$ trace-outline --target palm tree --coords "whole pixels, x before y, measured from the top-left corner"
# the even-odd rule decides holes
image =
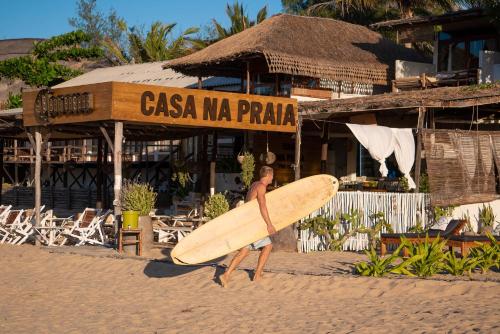
[[[363,16],[370,12],[374,14],[383,11],[388,12],[392,10],[397,10],[398,18],[408,18],[412,17],[417,13],[427,14],[434,13],[456,9],[460,0],[368,0],[341,0],[319,1],[310,0],[302,3],[305,7],[307,15],[316,15],[325,16],[325,13],[329,13],[331,16],[338,17],[343,19],[356,18],[356,16]],[[284,6],[292,7],[297,5],[297,0],[282,0]]]
[[[231,26],[226,29],[214,19],[213,20],[214,27],[217,34],[216,40],[220,40],[240,32],[256,24],[260,23],[267,18],[267,6],[265,6],[259,10],[255,21],[251,21],[242,5],[236,0],[232,5],[227,4],[226,9],[226,13],[231,22]]]

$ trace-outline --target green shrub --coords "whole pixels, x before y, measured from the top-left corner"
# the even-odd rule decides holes
[[[204,212],[205,216],[209,218],[210,220],[215,218],[229,211],[229,204],[227,200],[223,194],[217,193],[209,198],[204,204]]]
[[[477,242],[478,246],[471,249],[471,252],[470,256],[477,261],[477,265],[481,270],[483,274],[487,272],[490,268],[495,267],[500,270],[500,245],[492,235],[488,233],[487,237],[491,240],[491,244]]]
[[[304,230],[309,229],[315,234],[326,239],[326,243],[329,250],[337,251],[341,251],[343,245],[349,238],[354,236],[358,233],[363,233],[368,234],[370,248],[376,248],[380,240],[380,231],[384,228],[390,233],[392,233],[392,227],[386,222],[383,211],[375,213],[369,216],[374,222],[372,227],[365,226],[362,222],[363,213],[358,210],[352,210],[348,213],[336,214],[333,219],[327,217],[328,214],[311,218],[305,220],[299,225],[299,229]]]
[[[156,200],[157,194],[149,184],[143,183],[138,183],[127,181],[125,181],[121,193],[121,204],[122,210],[127,211],[138,211],[140,215],[149,215],[150,212],[154,207]]]
[[[21,108],[23,100],[22,99],[22,94],[15,94],[9,93],[7,101],[7,109]]]
[[[418,257],[417,261],[413,261],[409,267],[410,271],[420,277],[426,277],[431,276],[439,272],[443,269],[443,262],[445,255],[442,250],[446,243],[446,240],[441,240],[438,236],[431,243],[427,235],[423,243],[415,244],[411,243],[404,237],[401,238],[402,242],[407,245],[410,258]]]
[[[494,225],[495,220],[495,216],[492,208],[490,204],[487,205],[487,206],[483,204],[481,209],[479,210],[479,214],[478,221],[480,221],[482,226],[486,226],[491,227]]]
[[[445,253],[443,267],[444,271],[445,270],[449,273],[456,276],[464,275],[465,272],[470,276],[472,271],[478,266],[479,262],[477,258],[472,257],[468,257],[456,258],[454,251],[450,251]]]
[[[399,263],[396,265],[392,264],[397,260],[400,259],[399,254],[402,249],[407,246],[405,243],[401,243],[397,249],[389,256],[385,258],[379,257],[373,248],[369,251],[365,251],[365,254],[369,257],[369,262],[360,262],[355,265],[356,272],[363,276],[382,277],[389,273],[410,275],[408,276],[415,276],[407,268],[414,262],[420,259],[420,256],[415,256]]]

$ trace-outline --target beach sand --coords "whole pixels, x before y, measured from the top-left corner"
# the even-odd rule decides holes
[[[213,280],[223,270],[216,266],[182,267],[162,262],[113,257],[112,251],[103,253],[66,250],[49,250],[27,245],[19,246],[0,245],[0,333],[266,333],[500,333],[500,281],[496,272],[486,281],[410,279],[388,278],[377,279],[352,276],[352,263],[365,257],[354,253],[321,253],[311,254],[273,253],[263,281],[256,283],[250,281],[251,271],[237,270],[226,290]],[[254,253],[242,264],[244,268],[254,267],[258,254]]]

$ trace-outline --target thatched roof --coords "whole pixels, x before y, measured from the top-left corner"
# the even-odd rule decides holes
[[[331,19],[280,14],[272,17],[251,28],[213,44],[208,47],[190,55],[171,61],[164,66],[188,75],[201,76],[217,75],[240,76],[245,68],[245,61],[258,58],[264,59],[268,72],[347,81],[380,84],[386,84],[393,76],[394,60],[427,61],[413,50],[398,45],[365,27]]]
[[[485,87],[477,86],[448,87],[383,94],[355,98],[305,102],[299,103],[299,112],[303,115],[314,118],[327,118],[333,116],[342,116],[349,113],[362,112],[369,112],[381,110],[408,109],[414,109],[419,107],[436,108],[459,108],[490,104],[500,103],[500,84]]]

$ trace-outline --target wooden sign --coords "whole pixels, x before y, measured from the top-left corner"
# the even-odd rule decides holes
[[[176,88],[128,83],[110,82],[98,84],[57,89],[50,92],[50,96],[41,99],[39,91],[23,93],[24,104],[24,126],[51,124],[64,124],[113,120],[149,124],[159,124],[185,126],[241,129],[286,132],[295,132],[297,119],[297,102],[293,99],[192,89]],[[70,102],[61,104],[55,110],[53,105],[42,101],[66,101]]]

